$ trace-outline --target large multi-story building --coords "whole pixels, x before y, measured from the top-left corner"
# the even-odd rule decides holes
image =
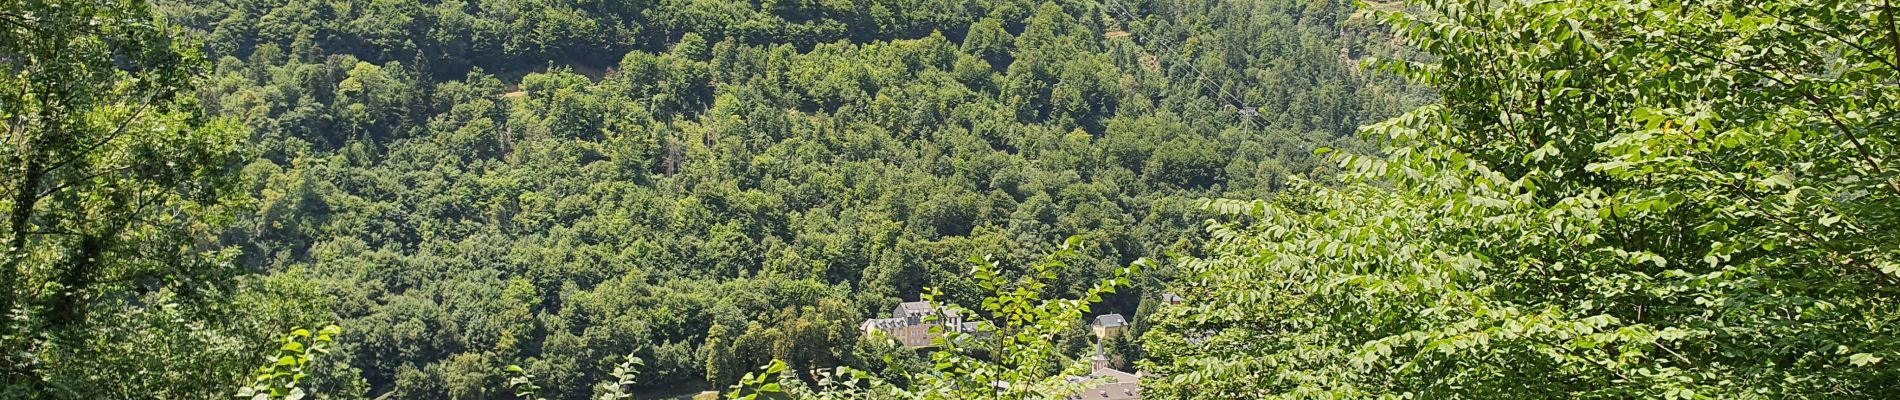
[[[896,340],[909,349],[933,346],[932,341],[939,335],[929,332],[934,327],[943,327],[943,330],[975,334],[984,331],[978,322],[967,322],[953,309],[937,307],[926,301],[900,303],[894,308],[889,318],[868,319],[859,326],[867,336],[877,331]]]

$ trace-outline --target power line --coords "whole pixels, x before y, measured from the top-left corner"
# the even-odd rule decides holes
[[[1257,111],[1249,115],[1248,111],[1253,109],[1246,107],[1245,103],[1222,87],[1214,80],[1197,68],[1191,60],[1187,60],[1165,39],[1149,37],[1147,41],[1174,55],[1178,64],[1186,67],[1188,71],[1196,75],[1196,81],[1205,89],[1213,93],[1219,101],[1227,103],[1243,116],[1245,120],[1260,128],[1264,129],[1264,125],[1255,120]],[[1132,26],[1133,22],[1139,20],[1127,7],[1114,0],[1103,0],[1103,5],[1112,8],[1111,13],[1119,14],[1127,22],[1117,21],[1125,26]],[[1137,43],[1136,48],[1145,55],[1156,58],[1158,63],[1160,58]],[[1169,79],[1164,72],[1163,79]],[[1133,32],[1129,32],[1130,36],[1134,36]]]
[[[1193,64],[1190,59],[1181,63],[1200,79],[1204,88],[1210,89],[1227,101],[1235,103],[1240,103],[1237,98],[1216,84],[1209,86],[1208,82],[1213,82]],[[1113,0],[1105,0],[1104,5],[1109,5],[1116,9],[1115,12],[1120,14],[1131,23],[1139,19],[1124,6]],[[1177,56],[1177,59],[1184,59],[1181,52],[1176,50],[1165,38],[1157,38],[1149,37],[1148,41]],[[1146,48],[1140,50],[1146,53]]]

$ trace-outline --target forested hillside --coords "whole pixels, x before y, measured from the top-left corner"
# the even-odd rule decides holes
[[[1407,398],[1759,399],[1900,397],[1900,138],[1900,8],[1862,0],[1419,0],[1350,4],[1341,0],[856,0],[800,1],[0,0],[0,215],[0,398],[227,398],[616,399],[690,396],[740,399]],[[881,317],[929,327],[927,344],[911,346],[876,327]]]
[[[205,60],[180,106],[245,133],[226,171],[236,201],[198,232],[197,249],[220,249],[223,283],[208,303],[157,297],[149,288],[93,293],[93,299],[139,297],[88,309],[97,324],[157,324],[162,317],[201,321],[189,333],[204,345],[162,349],[58,348],[62,340],[117,340],[172,328],[149,326],[47,340],[43,354],[82,358],[119,354],[209,366],[171,378],[118,383],[127,366],[78,367],[53,361],[18,360],[58,384],[60,395],[96,395],[95,387],[172,388],[246,372],[274,336],[294,326],[339,325],[344,334],[314,368],[318,391],[337,397],[461,398],[505,396],[506,365],[520,365],[559,398],[582,398],[630,353],[644,359],[640,387],[721,387],[775,358],[800,368],[879,365],[891,350],[860,346],[857,322],[936,287],[946,302],[975,308],[987,292],[969,274],[969,257],[992,255],[1013,274],[1072,235],[1083,243],[1042,295],[1071,298],[1129,261],[1195,247],[1203,197],[1269,197],[1296,176],[1327,174],[1311,151],[1320,147],[1357,147],[1354,129],[1422,102],[1425,97],[1396,78],[1361,70],[1356,58],[1392,51],[1372,24],[1347,21],[1353,9],[1343,1],[1247,0],[1099,3],[1091,1],[634,2],[492,1],[165,1],[153,7],[171,44]],[[1157,274],[1097,308],[1131,314],[1163,288]],[[152,393],[221,398],[220,387]],[[1078,321],[1066,347],[1087,346]],[[175,302],[178,315],[150,314]]]

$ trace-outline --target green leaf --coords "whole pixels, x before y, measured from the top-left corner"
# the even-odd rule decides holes
[[[1859,367],[1863,367],[1876,364],[1882,361],[1882,358],[1868,353],[1857,353],[1849,356],[1849,363],[1854,366]]]

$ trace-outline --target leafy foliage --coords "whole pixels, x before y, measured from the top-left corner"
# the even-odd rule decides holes
[[[596,400],[619,400],[630,399],[634,396],[629,392],[639,374],[639,368],[646,366],[643,359],[630,355],[610,373],[614,380],[602,384],[596,394]]]
[[[539,394],[543,388],[534,383],[535,376],[517,365],[509,365],[503,369],[510,374],[507,383],[516,398],[523,400],[544,400]]]
[[[1097,308],[1136,316],[1131,332],[1097,347],[1145,372],[1144,398],[1889,398],[1900,384],[1895,283],[1900,283],[1900,136],[1900,11],[1883,0],[1652,0],[1363,2],[1276,0],[1085,1],[968,0],[564,2],[540,0],[398,1],[0,0],[0,212],[0,398],[214,398],[242,379],[241,397],[540,398],[544,392],[567,398],[632,398],[637,391],[732,386],[728,398],[1063,398],[1077,393],[1087,335],[1079,323]],[[946,330],[925,357],[852,328],[860,319],[915,295],[989,324],[990,336]],[[312,321],[341,321],[321,330],[277,331]],[[273,353],[266,366],[247,372],[257,351]],[[1172,253],[1175,263],[1154,269],[1144,260]],[[1164,288],[1186,302],[1155,305]],[[1212,213],[1204,236],[1183,235]],[[342,326],[360,338],[331,345]]]
[[[1436,1],[1370,5],[1369,15],[1384,20],[1432,59],[1385,61],[1385,67],[1437,88],[1444,100],[1364,130],[1384,145],[1382,157],[1340,151],[1331,156],[1346,173],[1340,186],[1304,184],[1291,195],[1268,201],[1213,200],[1209,206],[1230,216],[1210,226],[1205,256],[1182,260],[1184,306],[1161,309],[1145,339],[1153,370],[1169,378],[1150,388],[1161,398],[1236,397],[1531,398],[1889,398],[1898,376],[1878,363],[1898,350],[1893,309],[1900,187],[1894,187],[1892,118],[1900,101],[1888,87],[1895,77],[1891,7],[1846,1],[1604,1],[1571,2]]]
[[[267,363],[257,369],[251,380],[251,384],[240,388],[236,397],[262,400],[278,399],[295,400],[304,398],[310,394],[299,384],[310,376],[306,371],[315,356],[327,353],[335,337],[340,334],[340,328],[330,324],[314,332],[303,328],[294,328],[278,340],[280,344],[276,354],[266,358]]]
[[[242,326],[224,325],[218,299],[231,287],[233,251],[206,239],[229,220],[243,193],[229,169],[247,153],[241,143],[248,132],[230,119],[204,115],[193,90],[206,65],[197,45],[154,16],[149,3],[138,1],[30,1],[0,2],[0,110],[0,219],[0,331],[0,397],[218,397],[249,364],[245,339],[263,339]],[[169,365],[204,366],[189,369]]]

